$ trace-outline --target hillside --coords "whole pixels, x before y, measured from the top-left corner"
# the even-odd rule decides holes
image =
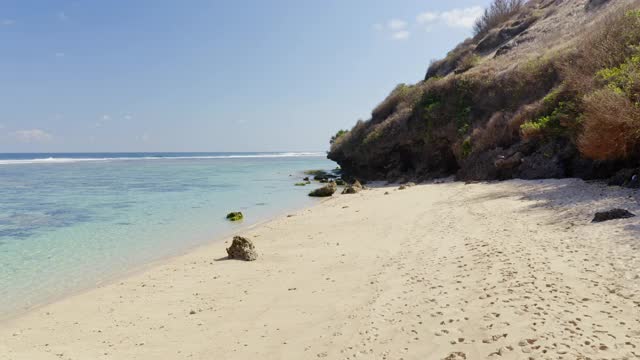
[[[341,131],[333,138],[328,157],[338,163],[347,174],[366,180],[404,181],[410,179],[418,180],[453,174],[460,180],[521,179],[576,177],[587,179],[608,178],[617,173],[624,184],[640,165],[640,10],[640,0],[497,0],[475,27],[475,35],[455,47],[446,57],[431,64],[423,80],[413,85],[400,84],[373,110],[370,120],[360,121],[349,131]]]

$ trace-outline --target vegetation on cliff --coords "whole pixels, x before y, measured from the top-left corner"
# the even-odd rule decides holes
[[[348,132],[341,131],[332,138],[329,158],[339,163],[345,172],[367,179],[399,180],[405,178],[426,178],[454,174],[465,180],[564,177],[603,178],[623,168],[639,167],[640,154],[640,14],[638,1],[594,0],[558,1],[554,0],[495,0],[475,25],[475,35],[457,46],[443,59],[432,63],[424,80],[414,85],[399,84],[385,100],[372,111],[371,119],[359,122]]]

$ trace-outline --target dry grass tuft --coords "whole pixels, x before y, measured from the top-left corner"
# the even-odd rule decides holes
[[[515,128],[510,126],[510,122],[514,115],[500,111],[493,114],[493,115],[484,127],[474,129],[471,139],[473,145],[474,151],[483,151],[497,147],[507,147],[513,143],[518,137],[519,126]]]
[[[583,131],[578,140],[579,150],[587,157],[598,160],[608,160],[625,159],[637,154],[640,146],[640,109],[624,95],[606,87],[586,97],[584,101],[584,115]]]
[[[490,6],[486,8],[482,16],[475,22],[473,30],[476,37],[478,38],[483,36],[489,32],[492,29],[500,25],[508,20],[522,9],[525,3],[525,0],[494,0]]]

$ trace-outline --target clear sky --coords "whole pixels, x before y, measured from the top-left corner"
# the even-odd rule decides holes
[[[322,151],[327,149],[329,137],[341,128],[350,128],[359,118],[368,119],[371,110],[399,83],[415,83],[423,78],[430,60],[443,57],[458,42],[471,35],[471,24],[490,0],[225,0],[112,0],[108,1],[88,0],[2,0],[0,6],[0,152],[185,151]]]

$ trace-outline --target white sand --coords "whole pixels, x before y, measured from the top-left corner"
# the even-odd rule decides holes
[[[225,243],[217,242],[117,282],[42,307],[0,325],[0,359],[350,359],[444,359],[454,352],[464,353],[467,359],[515,359],[638,358],[640,353],[640,218],[590,224],[595,210],[616,206],[640,213],[637,193],[569,179],[531,182],[517,181],[489,184],[453,183],[422,185],[399,191],[394,188],[369,190],[356,195],[337,196],[315,207],[273,221],[243,234],[254,240],[262,258],[255,262],[215,261],[225,255]]]

